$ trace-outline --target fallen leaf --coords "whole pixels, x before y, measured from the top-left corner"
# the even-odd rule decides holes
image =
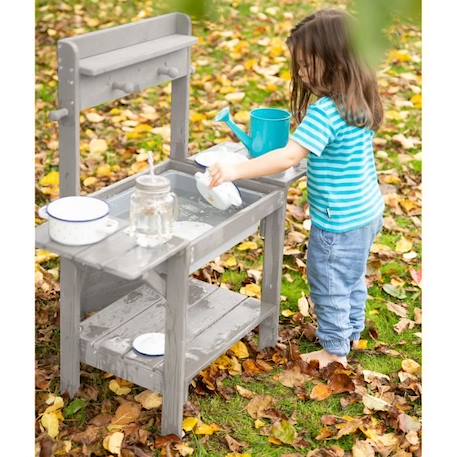
[[[239,245],[238,245],[237,249],[241,251],[256,249],[259,247],[255,241],[247,241],[245,242],[244,242]]]
[[[110,452],[119,456],[121,455],[121,448],[124,437],[124,433],[120,432],[115,432],[113,433],[108,435],[104,438],[103,443],[103,447]]]
[[[311,392],[310,397],[313,400],[321,401],[326,399],[332,395],[332,390],[326,385],[321,383],[316,385],[315,385]]]
[[[274,399],[269,395],[258,395],[252,398],[245,408],[250,416],[254,419],[260,419],[263,417],[267,417],[264,412],[268,409],[273,407],[274,403]]]
[[[296,365],[289,369],[281,372],[272,379],[279,381],[283,385],[290,388],[295,387],[303,386],[305,382],[309,378],[301,372],[299,367]]]
[[[236,389],[241,396],[248,399],[252,399],[255,395],[255,393],[250,390],[243,387],[239,385],[235,385]]]
[[[302,290],[301,294],[301,298],[299,299],[297,304],[299,309],[300,313],[305,317],[309,316],[309,306],[308,301]]]
[[[398,286],[395,286],[391,284],[384,284],[382,288],[388,294],[396,298],[400,299],[404,299],[406,298],[406,294],[403,288]]]
[[[365,382],[371,383],[374,379],[384,379],[388,381],[390,381],[390,377],[388,375],[381,373],[369,370],[363,370],[362,372]]]
[[[90,142],[89,145],[89,149],[92,154],[107,152],[108,146],[106,140],[102,139],[93,138]]]
[[[405,433],[408,433],[412,431],[415,432],[419,431],[421,427],[420,421],[417,418],[404,413],[400,413],[398,417],[399,429]]]
[[[399,322],[394,326],[395,331],[399,334],[403,333],[405,330],[414,328],[415,324],[415,322],[407,318],[401,318]]]
[[[174,445],[175,449],[178,451],[181,456],[188,456],[193,454],[194,453],[194,449],[189,446],[185,443],[178,443]]]
[[[240,293],[251,297],[255,297],[260,298],[261,293],[261,289],[259,285],[254,283],[250,283],[245,286],[240,288]]]
[[[362,441],[357,440],[353,446],[352,449],[352,457],[375,457],[375,452],[373,448],[368,440]]]
[[[249,352],[245,343],[241,341],[239,341],[230,348],[230,351],[237,357],[241,359],[248,358],[249,356]]]
[[[42,186],[59,186],[60,179],[59,178],[59,172],[57,171],[52,171],[40,179],[39,184]]]
[[[89,122],[98,123],[104,120],[104,117],[95,112],[90,112],[85,115]]]
[[[45,412],[42,416],[40,421],[42,426],[44,427],[50,437],[53,438],[57,437],[59,430],[59,413],[53,411],[51,412]]]
[[[96,176],[99,177],[109,177],[113,174],[112,173],[111,167],[107,164],[105,164],[98,167],[97,166],[96,172]]]
[[[411,359],[404,359],[401,365],[403,370],[408,373],[411,374],[416,375],[420,374],[421,370],[421,366],[418,363]]]
[[[245,93],[243,92],[232,92],[234,93],[229,93],[225,95],[225,99],[229,101],[234,101],[238,102],[242,100],[245,96]]]
[[[194,433],[198,435],[211,435],[215,432],[219,431],[222,429],[216,424],[207,424],[201,423],[194,429]]]
[[[187,432],[191,431],[197,424],[199,420],[197,417],[187,417],[185,418],[184,418],[182,426],[183,430]]]
[[[141,413],[141,406],[137,403],[129,401],[126,401],[120,405],[116,411],[115,415],[110,423],[113,425],[126,425],[137,420]]]
[[[293,444],[297,437],[297,433],[295,429],[292,424],[285,420],[281,420],[273,423],[271,430],[272,436],[277,439],[281,442],[287,444]]]
[[[392,312],[398,316],[404,318],[406,318],[407,314],[407,309],[406,305],[388,302],[387,304],[387,308]]]
[[[352,380],[347,374],[343,373],[335,373],[330,377],[328,386],[332,392],[332,393],[336,394],[346,392],[352,392],[356,389]]]
[[[368,409],[376,411],[386,411],[390,408],[390,404],[384,400],[380,398],[368,394],[364,394],[362,398],[363,403]]]
[[[145,390],[133,398],[142,405],[142,407],[148,410],[158,408],[162,405],[162,398],[160,394],[147,390]]]
[[[111,380],[108,387],[112,391],[117,395],[121,396],[130,393],[132,385],[131,383],[125,380],[119,379],[113,379],[115,380]]]

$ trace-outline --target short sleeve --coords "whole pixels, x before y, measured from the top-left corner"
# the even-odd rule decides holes
[[[328,114],[318,106],[310,105],[304,118],[291,137],[291,139],[316,155],[320,156],[327,145],[333,138],[333,133],[332,128]]]

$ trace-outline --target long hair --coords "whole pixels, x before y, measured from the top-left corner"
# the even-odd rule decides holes
[[[352,45],[351,32],[350,28],[353,18],[342,10],[326,9],[317,12],[305,18],[293,28],[287,42],[291,55],[291,111],[297,121],[301,122],[305,114],[311,98],[327,96],[333,99],[346,122],[351,125],[377,130],[381,125],[383,117],[383,110],[375,73],[357,54]]]

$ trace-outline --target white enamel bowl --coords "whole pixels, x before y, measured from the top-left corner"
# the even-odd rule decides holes
[[[55,241],[62,244],[76,246],[92,244],[102,240],[108,235],[116,231],[118,227],[118,223],[116,220],[109,218],[109,207],[107,203],[99,199],[93,197],[79,196],[70,196],[61,198],[40,209],[39,214],[42,218],[48,219],[49,237]]]

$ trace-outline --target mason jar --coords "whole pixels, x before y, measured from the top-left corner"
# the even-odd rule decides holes
[[[130,200],[130,235],[134,237],[138,245],[145,247],[152,247],[167,241],[172,237],[173,222],[178,218],[178,204],[177,197],[171,190],[170,182],[165,176],[145,174],[136,178],[135,189]]]

